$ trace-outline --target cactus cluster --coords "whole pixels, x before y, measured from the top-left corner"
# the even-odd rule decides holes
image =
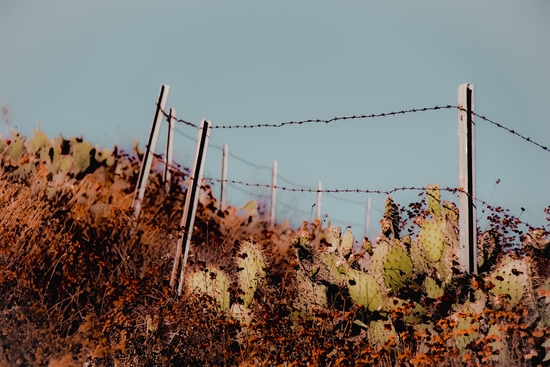
[[[82,139],[74,137],[67,140],[61,136],[54,139],[49,139],[46,134],[38,129],[34,131],[33,137],[29,139],[12,131],[12,140],[1,140],[0,149],[4,167],[13,167],[13,170],[8,170],[9,173],[17,177],[25,177],[40,170],[44,176],[49,176],[50,180],[57,175],[81,175],[93,172],[97,167],[102,166],[112,167],[116,161],[116,154],[107,149],[100,150],[89,142]]]

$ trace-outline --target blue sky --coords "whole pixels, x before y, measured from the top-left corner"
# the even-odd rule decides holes
[[[374,113],[457,103],[457,87],[464,82],[476,84],[476,111],[545,145],[550,145],[548,108],[550,101],[550,3],[545,0],[522,1],[498,0],[449,2],[428,0],[379,2],[289,1],[105,1],[83,2],[55,0],[45,2],[3,1],[0,5],[0,107],[8,108],[10,127],[30,136],[38,121],[49,137],[79,135],[103,147],[121,146],[129,149],[134,138],[146,143],[161,83],[171,85],[167,106],[177,108],[177,116],[198,124],[203,117],[217,125],[257,124]],[[221,177],[221,151],[213,147],[228,144],[231,153],[260,166],[269,166],[277,160],[281,177],[306,187],[315,187],[320,180],[325,188],[389,189],[404,186],[423,186],[432,183],[456,187],[458,181],[457,110],[447,110],[365,120],[341,121],[325,125],[288,126],[280,129],[213,130],[204,176]],[[537,226],[544,222],[543,208],[550,204],[548,187],[550,154],[478,118],[477,123],[477,191],[480,198],[509,209],[519,216],[521,206],[526,209],[521,218]],[[355,236],[363,235],[366,194],[341,194],[323,197],[322,211],[337,225],[352,224]],[[316,195],[278,191],[277,219],[307,220]],[[229,157],[229,179],[257,183],[270,183],[270,170],[256,168]],[[196,143],[176,133],[175,161],[190,166]],[[229,186],[229,203],[237,206],[270,190]],[[384,197],[374,195],[370,236],[377,235]],[[393,195],[403,205],[417,199],[417,192]],[[180,130],[195,139],[197,130],[179,125]],[[161,140],[156,151],[162,152],[165,146]]]

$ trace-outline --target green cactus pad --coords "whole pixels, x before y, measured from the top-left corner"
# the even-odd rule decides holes
[[[64,171],[70,168],[72,164],[72,157],[68,156],[64,156],[60,158],[59,163],[59,171]]]
[[[443,214],[446,219],[454,228],[458,228],[458,213],[459,215],[458,209],[454,203],[449,201],[443,201]]]
[[[337,252],[340,247],[340,245],[342,241],[341,234],[341,228],[336,226],[332,226],[331,228],[330,224],[325,231],[326,242],[331,245],[326,249],[330,252]]]
[[[385,284],[395,292],[397,292],[412,275],[413,266],[412,262],[404,248],[396,241],[390,245],[390,244],[383,242],[375,249],[372,257],[371,270],[371,274],[376,276],[381,274]]]
[[[330,279],[330,281],[335,283],[339,283],[346,279],[345,273],[346,269],[345,265],[347,265],[344,260],[339,259],[339,257],[333,254],[329,253],[322,253],[319,255],[319,259],[323,265],[324,264],[330,275],[334,279]]]
[[[90,142],[86,141],[87,142],[72,142],[71,148],[72,150],[74,162],[73,163],[73,173],[79,173],[85,171],[89,167],[90,163],[90,152],[92,147]]]
[[[454,314],[453,317],[458,324],[454,327],[455,338],[455,342],[457,347],[463,355],[466,351],[467,345],[478,338],[479,330],[479,322],[473,322],[473,316],[466,316],[466,315],[475,313],[470,308],[465,307],[462,312]]]
[[[348,229],[342,238],[342,240],[339,249],[339,254],[343,256],[347,256],[348,255],[352,252],[354,244],[354,240],[352,232]]]
[[[437,218],[441,216],[441,205],[440,186],[437,184],[433,185],[428,185],[426,193],[428,203],[428,207],[433,218]]]
[[[490,327],[486,337],[494,338],[496,340],[491,342],[487,343],[488,346],[492,348],[492,354],[489,358],[493,361],[498,362],[503,366],[506,361],[506,350],[502,341],[505,339],[505,335],[500,329],[498,324],[495,324]]]
[[[222,311],[228,311],[230,308],[230,296],[229,291],[230,283],[226,274],[217,268],[208,268],[206,272],[200,271],[196,271],[187,276],[186,281],[188,291],[192,293],[194,292],[198,292],[209,295],[216,300],[219,306]]]
[[[371,242],[365,237],[364,236],[363,241],[361,247],[364,251],[370,255],[374,254],[373,253],[373,246]]]
[[[424,282],[424,288],[426,292],[426,294],[429,298],[436,299],[443,296],[444,294],[444,287],[437,284],[436,280],[430,277],[426,277],[425,281]]]
[[[105,164],[109,167],[113,166],[115,161],[115,158],[110,149],[106,148],[104,149],[103,149],[101,153],[99,153],[99,149],[96,153],[96,157],[95,157],[98,162],[105,162]]]
[[[383,302],[383,297],[380,285],[379,285],[374,277],[368,274],[352,269],[351,268],[348,272],[347,284],[350,296],[355,304],[359,304],[365,306],[368,310],[372,312],[380,309]]]
[[[30,140],[28,144],[33,152],[37,152],[40,150],[49,146],[49,139],[46,134],[40,131],[34,131],[34,135],[32,139]]]
[[[11,149],[10,158],[14,161],[18,162],[22,159],[25,152],[25,148],[23,140],[19,137],[17,135],[13,134],[13,140],[10,145]]]
[[[436,221],[425,220],[422,225],[420,236],[420,241],[422,246],[426,253],[428,258],[432,261],[439,261],[441,257],[443,252],[444,240],[444,232],[442,228],[442,223],[440,220]]]
[[[416,274],[422,274],[426,273],[431,266],[426,254],[418,240],[411,240],[410,250],[410,254],[411,260],[413,264],[414,272]]]
[[[506,261],[505,265],[502,265],[495,270],[491,275],[489,279],[495,286],[490,291],[495,297],[500,297],[505,301],[509,303],[510,307],[515,306],[523,297],[525,293],[529,288],[529,274],[527,269],[527,265],[524,260],[511,260]]]
[[[241,244],[241,248],[237,260],[237,265],[240,270],[238,274],[239,280],[239,285],[244,294],[242,298],[245,307],[249,307],[253,300],[255,291],[256,291],[258,285],[265,276],[265,263],[262,251],[257,246],[257,245],[249,241],[245,241]]]

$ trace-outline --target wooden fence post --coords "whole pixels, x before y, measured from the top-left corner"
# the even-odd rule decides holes
[[[464,191],[459,194],[459,215],[460,259],[461,270],[470,273],[477,274],[477,229],[476,206],[474,199],[476,195],[475,148],[475,125],[473,112],[475,112],[474,84],[461,84],[458,89],[458,125],[459,147],[459,187]]]
[[[132,204],[132,208],[134,209],[134,215],[137,219],[139,216],[147,182],[154,156],[153,155],[159,132],[165,106],[170,87],[167,85],[161,85],[159,96],[153,121],[148,143],[144,155],[141,168],[136,187]]]

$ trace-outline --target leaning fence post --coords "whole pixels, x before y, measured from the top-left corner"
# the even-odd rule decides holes
[[[170,87],[167,85],[161,85],[160,92],[153,121],[148,143],[144,155],[143,160],[134,195],[132,206],[136,218],[139,216],[142,202],[144,195],[147,182],[153,159],[153,154],[158,136],[165,106]]]
[[[474,115],[475,109],[474,88],[474,84],[461,84],[458,89],[458,125],[459,147],[459,186],[462,190],[459,195],[459,226],[460,248],[460,263],[462,271],[477,274],[477,233],[476,206],[474,200],[476,196],[475,153],[475,128]]]
[[[202,180],[202,174],[206,157],[212,122],[203,119],[200,125],[193,168],[190,175],[185,204],[180,226],[183,231],[183,236],[178,237],[176,252],[170,283],[173,288],[176,275],[180,262],[182,247],[184,248],[184,256],[181,268],[178,290],[178,295],[181,295],[182,290],[184,273],[187,262],[189,247],[191,239]]]
[[[270,217],[271,225],[275,225],[276,205],[276,196],[277,174],[277,161],[273,161],[272,174],[272,182],[271,187],[272,185],[271,196],[271,215]]]
[[[174,108],[170,108],[168,122],[167,142],[165,162],[164,180],[167,193],[169,193],[170,189],[171,171],[170,171],[172,163],[173,151],[174,124],[176,114],[176,110]]]
[[[228,159],[228,146],[226,143],[222,148],[222,168],[221,189],[220,196],[221,208],[222,212],[226,209],[227,203],[226,193],[227,185],[227,181]]]

